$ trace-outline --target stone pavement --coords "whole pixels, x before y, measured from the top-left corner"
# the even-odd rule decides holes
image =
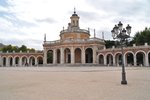
[[[0,100],[149,100],[150,98],[150,67],[127,67],[126,69],[128,85],[122,85],[120,84],[121,80],[121,67],[87,67],[83,66],[85,67],[0,67]]]

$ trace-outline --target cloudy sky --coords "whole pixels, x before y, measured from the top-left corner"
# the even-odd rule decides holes
[[[29,47],[29,48],[42,49],[42,45],[44,37],[45,32],[47,36],[47,41],[49,41],[58,40],[59,38],[60,30],[61,32],[63,25],[66,29],[68,27],[67,26],[70,21],[70,17],[74,11],[74,7],[76,8],[76,12],[80,17],[80,28],[85,29],[91,28],[91,38],[93,35],[93,31],[95,28],[96,32],[96,36],[100,38],[102,37],[100,33],[104,32],[105,39],[112,39],[110,30],[115,26],[113,25],[118,24],[119,20],[120,22],[121,20],[124,25],[125,28],[129,23],[132,27],[132,37],[138,31],[142,30],[146,27],[150,27],[150,1],[148,0],[0,0],[0,43],[7,44],[5,45],[10,44],[20,46],[23,44]]]

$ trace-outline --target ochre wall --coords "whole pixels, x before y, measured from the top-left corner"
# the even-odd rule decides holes
[[[62,34],[61,38],[62,36],[64,40],[65,39],[69,38],[74,39],[78,38],[85,39],[89,38],[89,34],[83,33],[64,33],[66,34]]]

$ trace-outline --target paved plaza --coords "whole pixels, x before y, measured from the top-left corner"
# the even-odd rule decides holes
[[[0,100],[150,100],[150,67],[126,67],[127,78],[128,84],[126,85],[122,85],[120,84],[121,80],[121,67],[84,67],[86,66],[80,67],[60,67],[62,66],[56,67],[51,67],[0,67]]]

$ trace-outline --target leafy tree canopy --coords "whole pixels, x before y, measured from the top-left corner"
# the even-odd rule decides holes
[[[133,43],[135,43],[137,45],[144,45],[144,43],[146,43],[150,44],[150,28],[144,28],[146,29],[140,32],[137,32],[133,38]]]
[[[23,45],[21,47],[9,45],[6,46],[2,47],[1,50],[3,52],[8,52],[6,51],[10,52],[14,52],[12,51],[18,52],[22,51],[23,52],[28,52],[26,51],[33,52],[36,50],[32,48],[31,49],[26,47],[27,46]]]

